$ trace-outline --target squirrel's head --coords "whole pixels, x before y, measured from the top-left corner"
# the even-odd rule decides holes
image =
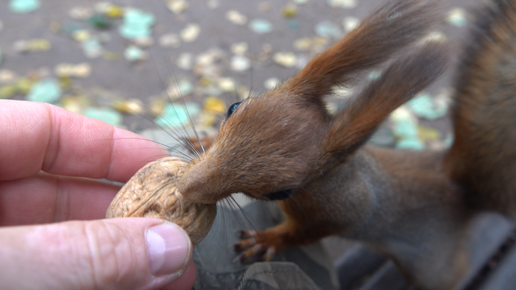
[[[198,201],[208,198],[210,202],[214,202],[235,192],[234,189],[256,198],[270,200],[267,195],[279,191],[295,189],[303,183],[308,173],[312,171],[319,161],[321,144],[329,119],[321,103],[316,100],[297,99],[283,86],[259,97],[247,99],[230,107],[226,119],[221,126],[217,139],[207,151],[189,164],[181,183],[180,191],[188,198],[199,193]],[[199,194],[205,190],[219,193],[209,197]]]
[[[358,27],[313,60],[294,77],[276,88],[258,97],[249,98],[231,106],[214,143],[207,151],[189,163],[178,185],[179,191],[190,201],[204,203],[213,203],[237,192],[262,200],[275,200],[287,198],[292,192],[341,163],[367,141],[375,130],[390,113],[432,82],[443,72],[447,56],[442,44],[436,42],[420,44],[409,53],[392,62],[379,78],[373,81],[360,93],[347,102],[345,107],[334,115],[328,114],[323,98],[331,93],[335,87],[348,84],[354,75],[388,60],[395,52],[420,38],[433,22],[435,18],[431,8],[420,1],[398,0],[384,6],[363,21]]]

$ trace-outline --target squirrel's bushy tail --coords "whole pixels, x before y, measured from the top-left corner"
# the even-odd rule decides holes
[[[516,0],[493,0],[489,6],[477,12],[476,22],[473,28],[471,40],[464,52],[457,82],[453,116],[455,140],[445,160],[445,168],[452,178],[464,186],[466,199],[474,206],[481,209],[497,211],[512,216],[516,216]]]

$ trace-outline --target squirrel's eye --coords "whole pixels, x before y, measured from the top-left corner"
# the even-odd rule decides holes
[[[227,112],[227,114],[226,118],[229,118],[238,107],[241,103],[242,102],[239,102],[232,104],[229,108]]]

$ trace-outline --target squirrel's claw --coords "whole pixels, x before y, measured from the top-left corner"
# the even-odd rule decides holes
[[[260,254],[264,254],[260,258],[260,260],[265,261],[270,261],[276,254],[280,239],[279,240],[277,236],[273,228],[266,231],[257,231],[253,230],[245,231],[240,231],[239,233],[241,240],[233,245],[234,250],[242,253],[236,257],[235,261],[239,261],[240,263],[244,263],[254,257]]]

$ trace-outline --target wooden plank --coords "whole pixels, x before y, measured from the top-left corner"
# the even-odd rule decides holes
[[[502,259],[500,263],[491,274],[479,289],[480,290],[512,290],[516,289],[516,248],[514,244],[510,251]]]
[[[339,279],[340,289],[345,289],[343,290],[351,289],[358,284],[362,283],[366,279],[373,274],[385,263],[386,259],[385,257],[361,245],[357,244],[348,249],[343,256],[336,261],[335,266]]]
[[[404,278],[399,272],[392,261],[387,261],[359,290],[404,290],[412,288],[408,285]]]
[[[470,258],[470,269],[466,275],[455,289],[458,290],[466,289],[470,282],[479,271],[496,252],[512,231],[512,224],[507,219],[500,215],[496,214],[481,214],[473,222],[471,233],[471,238],[469,246]]]

